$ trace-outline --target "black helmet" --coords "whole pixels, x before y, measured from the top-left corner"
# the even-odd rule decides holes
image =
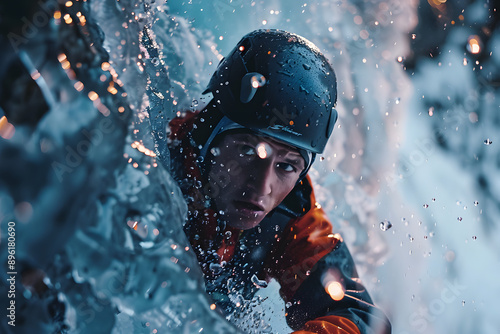
[[[244,36],[227,57],[220,62],[205,91],[213,93],[213,102],[222,113],[230,120],[244,127],[312,153],[322,153],[330,136],[337,118],[335,107],[337,97],[335,72],[325,57],[313,43],[298,35],[280,30],[262,30],[254,31]]]

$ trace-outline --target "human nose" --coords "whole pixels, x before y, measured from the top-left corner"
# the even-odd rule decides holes
[[[254,190],[259,196],[271,194],[274,180],[275,177],[273,167],[273,163],[271,159],[265,158],[267,159],[256,159],[255,163],[250,174],[249,183],[249,187]]]

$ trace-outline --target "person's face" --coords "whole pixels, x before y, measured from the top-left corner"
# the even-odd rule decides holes
[[[280,142],[266,137],[245,133],[230,133],[221,135],[222,137],[211,150],[209,165],[209,182],[212,193],[212,197],[217,210],[222,213],[227,224],[235,228],[246,230],[257,226],[268,213],[278,206],[294,187],[305,167],[305,162],[298,150]]]

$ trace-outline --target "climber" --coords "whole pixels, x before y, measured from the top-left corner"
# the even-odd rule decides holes
[[[189,211],[185,231],[204,272],[207,291],[220,311],[227,315],[241,307],[242,301],[252,299],[256,291],[274,278],[280,285],[280,293],[286,304],[286,319],[290,327],[298,333],[390,333],[391,326],[386,316],[375,305],[358,277],[353,260],[345,244],[316,200],[311,180],[307,174],[317,154],[322,154],[336,122],[337,85],[334,70],[316,46],[301,36],[279,30],[258,30],[245,35],[227,57],[221,60],[205,91],[208,103],[198,111],[182,113],[170,122],[169,148],[171,153],[171,170],[187,199]]]

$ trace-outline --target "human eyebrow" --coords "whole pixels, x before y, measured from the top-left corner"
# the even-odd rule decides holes
[[[298,154],[291,154],[286,156],[285,155],[284,159],[286,163],[292,164],[298,168],[301,169],[305,168],[305,162],[303,158]]]

